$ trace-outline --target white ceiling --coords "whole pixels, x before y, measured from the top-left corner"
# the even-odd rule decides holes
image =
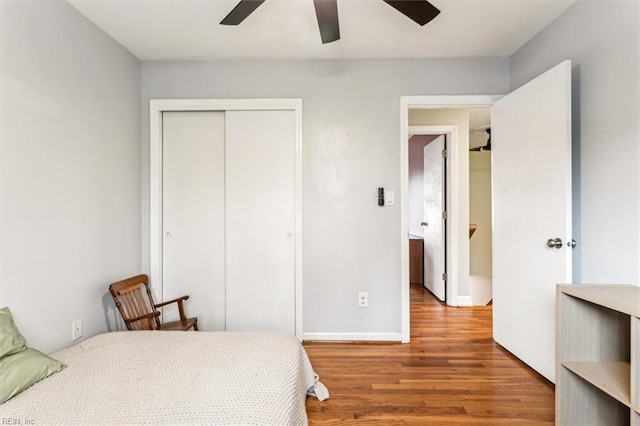
[[[418,58],[503,57],[509,56],[573,4],[575,0],[430,0],[441,11],[440,15],[422,28],[381,0],[338,0],[341,40],[327,45],[321,44],[312,0],[268,0],[237,27],[219,25],[220,21],[233,9],[239,0],[67,0],[73,6],[141,60],[179,60],[253,58]]]

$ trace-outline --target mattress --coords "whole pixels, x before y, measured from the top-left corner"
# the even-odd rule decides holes
[[[299,425],[307,423],[305,404],[307,394],[317,393],[319,400],[328,397],[326,389],[319,381],[301,344],[295,337],[273,332],[186,332],[164,331],[128,331],[102,334],[50,355],[66,364],[67,368],[39,382],[0,406],[0,417],[21,420],[21,424],[51,425],[72,424],[84,425],[121,424],[259,425]]]

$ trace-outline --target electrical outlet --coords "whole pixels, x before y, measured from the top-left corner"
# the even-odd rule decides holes
[[[358,295],[358,307],[368,307],[368,293],[366,292],[359,292]]]
[[[81,319],[74,321],[72,324],[72,340],[76,340],[82,337],[83,333],[83,323],[82,319]]]

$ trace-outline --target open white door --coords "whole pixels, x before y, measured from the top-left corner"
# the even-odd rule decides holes
[[[443,154],[445,147],[445,136],[440,136],[423,147],[424,159],[424,220],[422,224],[424,232],[424,285],[429,290],[441,301],[445,301],[446,290],[444,277],[445,267],[445,221],[443,213],[445,209],[445,166]]]
[[[496,102],[492,110],[492,177],[493,199],[493,308],[494,340],[551,381],[555,382],[555,284],[572,282],[572,264],[571,231],[571,62],[565,61]]]

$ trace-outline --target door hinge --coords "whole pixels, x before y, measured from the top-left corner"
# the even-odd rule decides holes
[[[448,216],[447,211],[443,211],[442,214],[442,219],[447,220],[448,218]]]
[[[445,158],[447,157],[447,151],[448,150],[444,149],[442,151],[442,157]]]
[[[445,272],[446,273],[442,273],[442,279],[443,281],[447,281],[447,273]]]

